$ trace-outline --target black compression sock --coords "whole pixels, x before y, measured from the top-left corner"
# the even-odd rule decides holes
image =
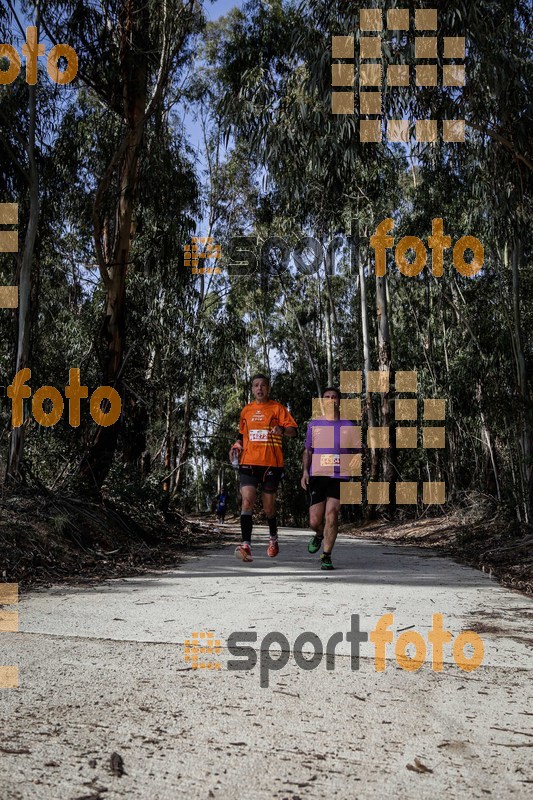
[[[267,517],[267,520],[269,528],[270,537],[273,538],[277,538],[278,534],[277,525],[277,518],[278,517],[275,516],[271,517]]]
[[[252,513],[241,513],[240,520],[242,540],[250,543],[251,539],[253,524]]]

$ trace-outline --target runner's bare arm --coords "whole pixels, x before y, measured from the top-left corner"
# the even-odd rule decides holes
[[[294,438],[297,434],[297,428],[293,427],[288,427],[284,428],[278,424],[272,429],[272,433],[279,435],[283,435],[287,438]]]
[[[301,481],[301,485],[304,490],[306,490],[308,486],[309,480],[309,467],[311,463],[312,454],[312,450],[305,448],[303,452],[302,459],[302,465],[303,471]]]
[[[296,422],[288,410],[283,406],[279,406],[277,422],[278,424],[274,432],[280,435],[284,435],[288,438],[294,438],[297,434],[297,424]],[[278,432],[277,428],[281,428]]]

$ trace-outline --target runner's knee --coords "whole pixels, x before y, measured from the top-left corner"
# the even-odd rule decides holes
[[[335,523],[338,519],[339,511],[340,510],[335,508],[333,509],[327,509],[326,514],[327,520],[331,523]]]
[[[313,530],[318,532],[321,529],[323,521],[323,514],[318,514],[310,513],[310,526]]]
[[[254,503],[254,502],[251,498],[243,497],[242,496],[242,501],[241,510],[244,511],[249,511],[249,512],[253,511]]]
[[[271,494],[263,491],[263,509],[267,514],[271,514],[275,512],[276,504],[276,497],[274,493]]]

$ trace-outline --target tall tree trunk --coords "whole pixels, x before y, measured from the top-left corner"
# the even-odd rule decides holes
[[[329,288],[329,278],[332,273],[332,259],[334,256],[330,247],[326,247],[325,252],[325,285],[326,289],[325,296],[324,312],[325,334],[326,357],[327,369],[327,385],[332,387],[335,383],[334,378],[333,351],[332,313],[332,300]]]
[[[483,474],[483,488],[490,494],[497,497],[499,502],[501,498],[499,480],[493,443],[493,439],[486,416],[483,409],[483,388],[480,380],[478,380],[476,388],[476,400],[480,415],[481,429],[481,439],[484,457]]]
[[[164,511],[168,510],[170,502],[170,496],[172,473],[172,424],[171,426],[172,411],[171,396],[167,395],[165,426],[165,442],[164,467],[164,479],[162,483],[162,492],[161,507]]]
[[[120,379],[125,347],[126,273],[130,260],[132,221],[137,183],[140,152],[143,138],[146,116],[148,56],[146,50],[147,8],[138,0],[123,5],[121,60],[124,98],[124,116],[127,127],[125,136],[116,151],[97,190],[93,212],[95,240],[100,270],[106,289],[106,311],[101,333],[105,353],[103,367],[103,384],[112,386],[122,395]],[[120,418],[114,425],[98,428],[89,452],[82,466],[82,479],[89,491],[99,493],[112,465],[120,428]],[[105,195],[117,166],[119,170],[118,197],[116,208],[116,227],[110,262],[105,262],[101,244],[101,219]]]
[[[264,368],[270,377],[270,364],[267,338],[265,330],[264,319],[262,312],[258,309],[258,316],[261,338],[263,356]]]
[[[189,450],[191,429],[191,421],[192,403],[189,389],[187,389],[185,396],[183,420],[183,425],[181,439],[177,454],[177,458],[176,481],[174,489],[173,496],[179,496],[182,490],[184,481],[187,458]]]
[[[521,453],[520,471],[522,476],[523,490],[523,504],[525,520],[528,524],[533,517],[533,404],[529,392],[526,365],[522,342],[522,329],[520,303],[520,266],[522,254],[522,246],[520,241],[516,240],[513,244],[511,261],[512,275],[514,333],[514,343],[517,377],[517,383],[520,401],[519,416],[520,431],[519,436],[519,449]]]
[[[36,127],[37,105],[37,85],[28,86],[29,110],[28,151],[29,203],[29,219],[25,237],[20,269],[17,347],[15,365],[15,373],[29,366],[31,315],[30,301],[32,285],[32,265],[40,213],[39,190],[39,175],[36,162]],[[6,477],[7,481],[19,478],[24,451],[24,424],[11,430]],[[39,4],[37,4],[35,23],[38,42],[40,29]]]
[[[456,455],[460,447],[458,435],[458,430],[456,424],[452,424],[447,426],[446,436],[448,447],[447,469],[449,481],[449,495],[451,498],[456,482],[456,472],[455,468],[456,460]],[[447,340],[448,332],[446,325],[445,310],[440,302],[440,308],[442,319],[442,337],[444,361],[446,372],[446,383],[448,399],[446,412],[448,420],[454,420],[455,417],[452,381],[450,371]],[[440,299],[442,302],[442,293]]]
[[[359,236],[354,243],[354,255],[358,269],[360,290],[361,306],[361,320],[363,351],[363,355],[365,378],[365,414],[368,428],[372,428],[376,426],[375,416],[371,393],[367,389],[367,377],[372,368],[370,350],[366,281],[363,259],[361,257]],[[379,466],[377,450],[374,448],[369,448],[370,454],[369,479],[373,481],[377,480],[379,475]],[[374,518],[376,509],[374,505],[367,505],[367,513],[370,518]]]
[[[389,513],[394,516],[396,508],[395,492],[396,476],[395,462],[396,460],[394,416],[391,398],[392,387],[394,382],[388,316],[387,293],[387,276],[376,276],[376,301],[378,340],[378,350],[379,370],[389,372],[389,384],[388,391],[381,394],[381,407],[382,425],[388,428],[389,434],[389,448],[383,452],[383,480],[389,484]]]

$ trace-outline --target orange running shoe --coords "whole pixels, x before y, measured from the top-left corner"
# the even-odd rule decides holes
[[[267,555],[272,558],[277,556],[279,552],[278,538],[270,538],[268,547],[267,551]]]
[[[252,553],[250,545],[246,542],[242,542],[235,550],[235,557],[240,560],[244,562],[252,562],[253,560]]]

